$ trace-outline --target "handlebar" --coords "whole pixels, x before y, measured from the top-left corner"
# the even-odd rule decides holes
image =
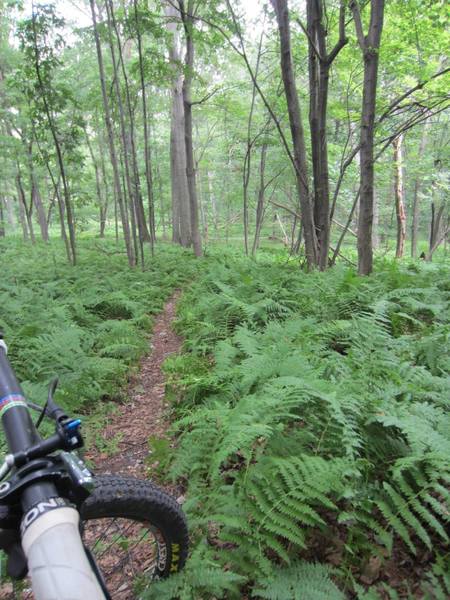
[[[61,600],[105,600],[105,596],[89,561],[80,538],[78,512],[59,496],[56,485],[45,475],[39,475],[42,471],[35,470],[36,477],[21,488],[20,498],[23,514],[21,526],[22,543],[32,581],[34,597],[38,600],[57,598]],[[24,395],[7,357],[7,347],[0,333],[0,416],[10,452],[0,470],[0,480],[14,467],[19,469],[16,476],[20,478],[22,472],[20,468],[29,463],[31,469],[39,469],[39,460],[33,465],[32,461],[48,455],[58,449],[72,450],[83,445],[79,432],[80,420],[69,419],[64,411],[53,401],[53,394],[58,380],[52,381],[47,402],[41,413],[41,419],[45,414],[56,421],[56,432],[46,440],[41,439],[32,421]]]
[[[13,371],[6,354],[7,348],[1,336],[0,337],[0,384],[0,417],[2,421],[9,450],[13,453],[22,451],[38,443],[40,438],[30,416],[23,391]]]

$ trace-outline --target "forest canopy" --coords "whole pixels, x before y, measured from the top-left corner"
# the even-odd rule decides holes
[[[67,0],[55,3],[3,2],[0,30],[1,235],[22,233],[23,238],[48,240],[49,232],[62,235],[69,263],[76,263],[76,239],[82,232],[113,233],[122,239],[131,266],[143,261],[145,243],[153,247],[158,236],[192,248],[197,256],[208,241],[231,238],[253,256],[267,236],[302,254],[308,267],[325,269],[356,246],[360,274],[371,273],[373,252],[432,256],[448,235],[448,123],[449,87],[447,7],[445,1],[411,0],[407,2],[308,1],[263,3],[150,1],[72,3]]]

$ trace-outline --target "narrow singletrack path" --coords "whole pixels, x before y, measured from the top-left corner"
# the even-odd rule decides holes
[[[148,440],[151,435],[160,438],[165,436],[169,424],[166,417],[165,388],[165,378],[161,367],[166,358],[180,350],[182,339],[172,330],[172,323],[175,317],[176,304],[181,292],[177,290],[166,303],[162,312],[156,317],[150,342],[150,352],[141,359],[138,372],[132,379],[129,386],[129,400],[114,413],[101,435],[106,443],[116,440],[113,452],[103,452],[94,446],[86,452],[86,457],[94,462],[96,473],[117,473],[142,477],[147,476],[148,466],[146,460],[149,454]]]

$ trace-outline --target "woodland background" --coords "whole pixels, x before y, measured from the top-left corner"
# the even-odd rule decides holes
[[[154,479],[176,481],[184,488],[192,538],[192,555],[184,572],[152,586],[149,598],[269,598],[275,600],[354,598],[449,598],[449,538],[449,276],[448,243],[449,123],[448,8],[442,0],[327,0],[240,2],[82,0],[52,3],[2,2],[0,29],[0,259],[2,268],[0,324],[9,342],[13,363],[30,399],[41,402],[49,379],[57,372],[61,380],[59,400],[72,411],[86,412],[93,442],[114,402],[125,401],[125,384],[146,348],[153,317],[175,289],[183,289],[176,326],[184,339],[183,353],[165,363],[173,425],[171,441],[149,439]]]

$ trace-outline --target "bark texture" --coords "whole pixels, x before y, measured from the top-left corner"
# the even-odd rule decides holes
[[[403,256],[406,237],[406,216],[404,199],[403,166],[403,136],[399,135],[393,142],[394,154],[394,163],[395,173],[394,180],[397,229],[396,258],[400,258]]]
[[[411,254],[412,258],[417,258],[417,246],[419,230],[420,216],[420,207],[419,198],[421,183],[420,177],[419,176],[415,178],[413,193],[412,211],[411,234]],[[424,125],[418,153],[418,160],[419,166],[424,155],[427,143],[427,137],[429,125],[428,120]]]
[[[154,209],[153,177],[152,175],[151,152],[149,140],[150,136],[150,132],[148,123],[147,104],[144,70],[144,66],[141,31],[137,5],[137,0],[133,0],[134,13],[138,46],[139,70],[140,81],[142,101],[144,137],[144,154],[148,204],[149,214],[149,224],[152,252],[156,239],[155,216]]]
[[[318,264],[321,270],[327,269],[330,239],[330,205],[328,151],[327,114],[329,79],[330,69],[334,60],[347,42],[345,35],[345,3],[341,3],[339,19],[339,39],[329,54],[327,50],[327,31],[324,22],[324,0],[307,0],[307,33],[309,44],[309,85],[310,97],[309,118],[311,142],[314,186],[314,221],[317,239],[318,251]]]
[[[173,73],[172,88],[171,127],[170,142],[171,190],[172,204],[172,240],[184,247],[191,246],[191,236],[189,195],[186,171],[186,152],[184,136],[185,131],[183,97],[182,95],[183,77],[179,67],[181,60],[181,53],[179,45],[179,37],[177,24],[180,18],[179,12],[168,2],[164,2],[164,8],[167,18],[167,28],[172,37],[169,46],[169,53]]]
[[[109,150],[113,173],[115,197],[118,202],[125,242],[128,260],[130,266],[134,266],[135,262],[132,250],[130,237],[129,222],[121,186],[119,168],[110,111],[108,94],[106,88],[103,60],[103,58],[98,31],[94,0],[90,0],[90,4],[93,23],[93,28],[96,47],[103,104],[105,124],[107,129]]]
[[[374,191],[374,130],[379,52],[384,16],[384,0],[370,0],[371,11],[368,34],[364,35],[359,6],[356,1],[352,0],[350,4],[354,19],[357,37],[364,58],[364,76],[360,139],[360,196],[358,226],[358,271],[361,276],[371,274],[373,267],[372,229],[373,217]]]
[[[270,0],[276,12],[280,41],[280,59],[282,76],[287,104],[291,134],[293,146],[297,188],[302,217],[303,232],[305,243],[305,250],[308,269],[313,269],[318,263],[318,251],[312,203],[310,197],[308,181],[308,174],[304,134],[292,60],[290,33],[289,13],[287,0]]]
[[[185,72],[182,91],[184,111],[186,162],[186,172],[188,185],[190,212],[192,242],[195,256],[200,257],[203,253],[199,225],[199,216],[194,155],[193,148],[192,117],[192,100],[191,95],[193,71],[194,67],[194,42],[192,34],[193,24],[193,12],[194,4],[193,0],[189,0],[187,6],[186,12],[184,2],[180,0],[180,9],[184,27],[186,44],[185,65]]]

